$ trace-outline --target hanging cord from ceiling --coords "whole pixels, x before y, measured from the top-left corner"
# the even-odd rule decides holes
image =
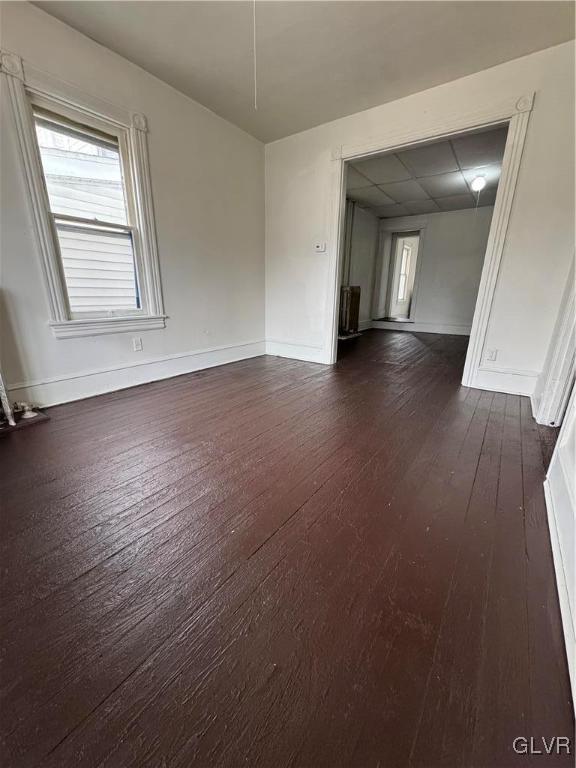
[[[483,175],[479,175],[474,178],[471,183],[471,189],[473,193],[476,193],[476,203],[475,208],[478,209],[479,205],[480,195],[482,191],[486,185],[486,177]]]
[[[252,0],[252,28],[253,38],[252,42],[253,54],[253,80],[254,102],[254,110],[258,111],[258,98],[257,75],[257,58],[256,35],[256,4],[257,0]]]

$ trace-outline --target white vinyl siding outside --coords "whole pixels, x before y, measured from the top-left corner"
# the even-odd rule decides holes
[[[97,230],[93,232],[57,223],[57,230],[70,307],[73,313],[118,310],[131,310],[139,308],[139,299],[136,280],[131,235],[126,233]]]
[[[72,177],[58,176],[54,174],[47,174],[46,179],[49,196],[53,211],[68,215],[91,218],[95,215],[99,219],[113,223],[126,224],[123,191],[121,184],[108,181],[90,180],[83,180]]]

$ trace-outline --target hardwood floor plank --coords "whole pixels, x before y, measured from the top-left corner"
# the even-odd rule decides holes
[[[493,400],[478,467],[467,512],[459,550],[436,644],[433,661],[428,674],[426,693],[422,700],[420,720],[411,751],[410,762],[413,766],[455,766],[468,764],[469,757],[467,753],[474,729],[479,668],[481,661],[481,642],[495,524],[496,503],[500,470],[503,424],[506,395],[496,395]]]
[[[371,427],[372,433],[372,443],[377,445],[381,443],[379,431],[381,424],[373,423]],[[49,729],[51,734],[53,734],[55,730],[51,723],[49,712],[46,712],[43,717],[42,720],[43,725],[51,725]],[[148,638],[149,634],[148,632],[144,632],[140,641],[136,637],[136,641],[139,642],[143,650],[149,652],[149,646],[146,642],[143,646],[142,642]],[[356,448],[357,457],[355,463],[360,462],[360,467],[366,460],[365,450],[359,452]],[[18,739],[19,743],[29,749],[30,741],[28,738],[21,738],[18,733],[14,737]],[[278,495],[278,489],[275,489],[269,499],[265,499],[266,505],[273,503]],[[298,510],[305,501],[306,493],[303,498],[297,497],[295,504],[295,509]],[[262,526],[261,517],[256,523],[257,530],[261,530]],[[97,678],[100,683],[106,682],[106,677],[101,675]],[[153,621],[153,626],[157,627],[159,618],[157,614]],[[314,483],[310,486],[308,493],[314,491],[315,486]],[[244,579],[240,579],[240,586],[244,589]],[[410,401],[406,402],[403,407],[411,407]],[[172,614],[173,606],[169,604],[167,607]],[[162,627],[166,626],[166,622],[160,622],[160,626]],[[371,411],[372,421],[375,414],[375,411]],[[427,386],[427,382],[423,381],[422,386]],[[292,507],[289,507],[289,513],[292,514]],[[80,695],[84,695],[84,692],[81,688]],[[298,491],[298,485],[292,491]],[[77,715],[77,707],[73,710]],[[371,456],[370,451],[367,456]],[[27,727],[26,722],[23,726]],[[225,604],[228,605],[228,599]],[[410,396],[414,396],[412,392]],[[337,477],[337,482],[340,480]],[[266,509],[267,505],[263,508]],[[149,592],[147,589],[147,595]]]
[[[491,765],[498,754],[509,766],[525,764],[525,757],[514,752],[513,741],[518,736],[529,734],[532,720],[530,689],[528,617],[526,607],[527,583],[525,548],[520,421],[520,397],[507,394],[505,411],[496,516],[495,535],[483,631],[474,740],[472,745],[471,762],[475,765]]]
[[[405,449],[408,451],[412,450],[410,440],[405,440]],[[263,561],[266,565],[264,572],[264,575],[270,566],[269,560]],[[245,578],[243,577],[240,582],[240,587],[244,589],[245,582]],[[305,508],[313,512],[315,507],[307,504]],[[174,656],[171,652],[167,654],[170,658],[171,665],[173,662]],[[359,484],[360,480],[353,475],[355,485]],[[374,476],[375,481],[378,481],[379,474],[376,472]],[[227,597],[225,605],[227,609],[229,605],[229,600]],[[98,725],[99,719],[97,716],[95,719],[95,724]],[[193,664],[194,669],[198,668],[196,664]],[[376,439],[379,443],[380,441],[377,434]],[[398,466],[401,467],[403,463],[399,463]],[[336,478],[336,482],[338,482],[340,478]],[[242,593],[241,591],[238,596],[241,597]],[[70,746],[74,743],[70,741]],[[177,647],[181,647],[179,643]],[[387,449],[382,448],[383,451]]]
[[[100,494],[101,498],[90,497],[80,503],[71,503],[71,513],[64,516],[52,515],[41,538],[33,531],[34,542],[30,543],[30,534],[11,544],[12,558],[19,554],[18,565],[22,567],[28,558],[34,560],[43,555],[41,566],[51,563],[49,555],[59,540],[58,552],[64,559],[69,557],[56,522],[68,526],[69,518],[74,516],[76,524],[75,536],[71,543],[75,545],[84,537],[78,535],[78,513],[85,504],[91,519],[85,537],[90,542],[94,537],[110,556],[110,545],[107,522],[114,527],[113,533],[119,528],[119,524],[139,527],[142,514],[146,514],[178,496],[184,496],[188,501],[202,481],[221,482],[221,477],[214,478],[213,460],[218,460],[219,468],[229,467],[233,473],[244,472],[249,465],[244,466],[238,460],[260,462],[264,453],[270,461],[274,454],[270,450],[270,432],[275,429],[276,424],[262,432],[262,425],[267,423],[260,421],[257,435],[252,439],[249,429],[241,432],[233,430],[230,445],[223,439],[219,440],[217,453],[209,460],[203,459],[195,461],[195,454],[187,454],[185,459],[172,466],[165,462],[161,469],[162,485],[159,484],[157,474],[148,472],[145,479],[126,484],[118,489],[114,487]],[[335,419],[341,406],[331,398],[325,396],[323,404],[312,408],[313,397],[307,401],[308,419],[297,424],[309,430],[322,418]],[[119,490],[122,506],[110,505],[110,499],[116,499]],[[94,521],[94,513],[102,506],[105,512]],[[27,568],[30,578],[35,579],[33,569]],[[273,450],[278,450],[282,444],[275,441]],[[297,432],[290,435],[290,439],[295,439]],[[40,544],[40,549],[33,546],[35,542]],[[10,583],[7,589],[15,591]],[[134,494],[126,493],[133,488]]]
[[[466,337],[372,331],[345,345],[335,368],[265,356],[54,408],[51,422],[0,441],[0,462],[16,472],[16,483],[8,485],[4,474],[2,525],[2,763],[9,768],[178,767],[333,768],[337,766],[514,766],[510,735],[568,735],[572,713],[542,489],[542,444],[526,399],[461,388]],[[566,765],[560,756],[541,765]]]

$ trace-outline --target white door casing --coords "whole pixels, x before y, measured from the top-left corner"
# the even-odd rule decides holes
[[[518,96],[465,113],[458,112],[442,115],[435,124],[424,131],[417,125],[399,130],[392,126],[382,135],[366,144],[334,147],[332,151],[332,176],[329,197],[329,240],[333,256],[329,276],[329,289],[332,299],[326,316],[327,328],[325,359],[331,364],[337,361],[337,346],[339,291],[342,254],[342,236],[345,201],[345,162],[362,159],[385,152],[391,152],[469,131],[508,123],[508,133],[502,165],[502,169],[478,293],[462,382],[466,386],[480,386],[483,370],[484,347],[520,166],[530,114],[533,106],[534,92]]]

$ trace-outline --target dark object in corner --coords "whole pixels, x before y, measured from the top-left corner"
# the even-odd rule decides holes
[[[351,334],[358,334],[359,328],[360,286],[341,286],[340,308],[339,321],[339,336],[345,337]]]
[[[8,422],[0,421],[0,436],[43,422],[48,421],[50,417],[38,409],[34,409],[37,415],[33,418],[28,418],[24,419],[21,412],[15,412],[14,415],[15,425],[10,425]]]

